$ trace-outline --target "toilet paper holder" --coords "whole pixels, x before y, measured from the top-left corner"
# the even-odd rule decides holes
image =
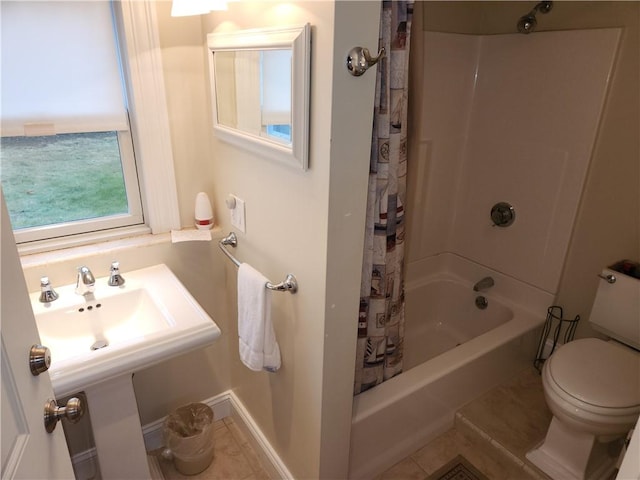
[[[548,307],[546,320],[541,334],[535,359],[533,363],[535,368],[540,372],[545,361],[556,349],[561,334],[564,330],[563,345],[573,340],[580,316],[576,315],[573,319],[564,318],[562,307],[556,305]],[[554,324],[556,325],[553,334],[552,340],[549,337]]]

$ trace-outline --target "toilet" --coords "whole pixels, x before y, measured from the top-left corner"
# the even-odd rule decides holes
[[[609,478],[616,466],[622,441],[635,425],[640,414],[640,279],[604,269],[589,320],[593,327],[610,339],[584,338],[563,345],[546,360],[542,373],[542,382],[545,398],[553,417],[544,441],[537,447],[526,454],[527,459],[553,479],[599,480]],[[611,283],[606,280],[607,275],[614,275],[615,282]]]

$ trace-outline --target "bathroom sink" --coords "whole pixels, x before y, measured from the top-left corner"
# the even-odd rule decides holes
[[[126,282],[118,287],[108,286],[108,277],[95,279],[95,292],[84,296],[75,293],[75,284],[55,288],[60,298],[50,303],[39,303],[39,292],[33,293],[30,297],[41,341],[51,352],[51,364],[49,371],[55,394],[60,397],[81,391],[90,386],[120,375],[131,373],[176,356],[212,343],[221,333],[218,327],[175,276],[167,266],[162,264],[130,272],[123,272]]]

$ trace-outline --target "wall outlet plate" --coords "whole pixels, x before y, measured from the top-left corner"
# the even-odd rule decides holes
[[[235,199],[235,204],[233,208],[230,208],[230,215],[231,225],[241,232],[246,234],[245,208],[245,201],[239,198],[234,195],[230,195]]]

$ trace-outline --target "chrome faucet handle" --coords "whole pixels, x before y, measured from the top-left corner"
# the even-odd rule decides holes
[[[115,261],[111,263],[110,272],[110,276],[108,282],[108,286],[120,286],[125,283],[125,279],[121,275],[119,271],[119,261]]]
[[[55,291],[51,285],[48,276],[43,276],[40,280],[41,293],[39,299],[40,303],[49,303],[54,301],[60,297]]]
[[[77,282],[76,283],[75,293],[81,295],[86,295],[95,291],[95,278],[89,268],[85,266],[82,266],[78,268]]]

